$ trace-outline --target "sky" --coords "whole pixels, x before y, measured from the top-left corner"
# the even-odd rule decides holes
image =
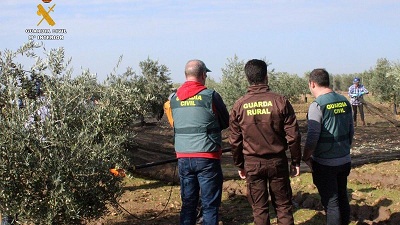
[[[28,41],[30,35],[35,35],[34,41],[42,42],[36,38],[39,34],[26,33],[30,29],[65,29],[64,40],[43,40],[46,50],[64,46],[66,57],[72,59],[71,64],[77,76],[87,69],[101,81],[114,70],[121,55],[122,60],[117,69],[117,74],[123,73],[127,67],[132,67],[137,74],[141,73],[138,63],[149,58],[167,66],[170,70],[170,77],[175,84],[184,82],[184,66],[189,59],[202,59],[212,72],[207,74],[218,82],[221,78],[222,70],[235,55],[244,62],[254,58],[267,60],[272,70],[300,75],[317,68],[325,68],[330,74],[344,74],[359,73],[374,67],[378,58],[383,58],[397,62],[400,58],[400,1],[396,0],[215,0],[178,0],[174,1],[162,0],[148,0],[144,1],[132,0],[53,0],[49,3],[45,3],[40,0],[0,0],[0,51],[15,50]],[[38,25],[43,16],[37,14],[39,3],[47,10],[55,4],[52,11],[48,14],[55,23],[52,27],[44,20]],[[30,68],[29,62],[26,62],[26,69]]]

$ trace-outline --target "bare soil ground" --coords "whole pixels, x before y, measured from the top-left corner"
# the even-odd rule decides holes
[[[381,116],[366,109],[367,126],[355,127],[355,137],[352,152],[353,169],[349,177],[349,187],[352,212],[352,224],[400,224],[400,146],[399,129]],[[118,225],[139,224],[143,225],[158,224],[162,225],[173,224],[178,224],[181,203],[175,162],[167,164],[138,169],[126,180],[125,191],[119,202],[122,207],[118,208],[110,207],[110,213],[97,221],[93,221],[87,224]],[[133,128],[136,134],[135,143],[132,149],[134,164],[140,167],[150,163],[174,159],[173,138],[173,133],[164,117],[161,121],[149,123],[144,126]],[[222,161],[224,174],[224,191],[221,209],[221,224],[252,224],[251,208],[247,201],[245,183],[237,177],[237,170],[232,165],[231,153],[224,153]],[[317,224],[323,224],[323,213],[318,194],[313,184],[307,167],[302,167],[302,176],[292,179],[292,185],[296,210],[295,214],[296,224],[308,225]],[[303,140],[305,141],[307,131],[305,117],[308,104],[295,105]],[[224,147],[228,147],[227,139],[228,131],[224,131]]]

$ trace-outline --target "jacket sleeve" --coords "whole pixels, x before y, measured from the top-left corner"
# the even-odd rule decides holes
[[[172,112],[172,108],[170,106],[170,101],[173,96],[174,96],[175,92],[169,95],[168,100],[164,103],[163,107],[164,111],[164,113],[167,117],[169,123],[171,127],[174,127],[173,123],[174,121],[173,122]]]
[[[174,127],[173,123],[172,110],[170,106],[170,100],[169,100],[165,102],[163,106],[164,112],[164,113],[167,117],[167,119],[171,127]]]
[[[318,143],[321,131],[322,112],[320,109],[319,105],[315,102],[313,102],[310,106],[308,112],[307,120],[308,128],[307,136],[304,148],[303,159],[303,161],[308,161],[312,155]]]
[[[365,87],[364,84],[362,87],[362,91],[366,94],[370,93],[369,92]]]
[[[285,102],[284,116],[285,114],[284,124],[284,128],[286,135],[285,137],[287,141],[291,155],[292,164],[295,165],[300,165],[301,157],[301,135],[299,129],[299,127],[295,113],[293,108],[289,101],[285,99],[286,103]]]
[[[229,118],[229,129],[230,131],[229,142],[231,146],[231,150],[233,157],[234,165],[242,169],[244,168],[244,164],[243,143],[243,137],[241,129],[239,124],[237,112],[235,110],[235,106],[231,111]]]
[[[220,95],[216,92],[214,92],[213,95],[213,108],[215,113],[216,113],[221,130],[228,128],[229,124],[229,113],[224,102],[223,101]]]
[[[353,119],[352,117],[348,120],[350,120],[349,125],[349,144],[352,145],[355,131],[354,128],[354,124]],[[350,108],[352,112],[351,111],[351,115],[353,115],[353,113],[352,108]]]

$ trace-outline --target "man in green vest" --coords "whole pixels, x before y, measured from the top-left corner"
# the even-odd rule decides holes
[[[336,93],[330,88],[329,75],[325,69],[316,69],[311,72],[309,80],[309,88],[315,99],[309,107],[308,116],[308,131],[303,156],[303,161],[312,169],[313,182],[316,186],[321,197],[321,201],[326,213],[326,217],[327,225],[347,225],[350,221],[350,209],[347,188],[347,178],[351,169],[351,162],[350,149],[354,135],[354,131],[351,105],[345,97]]]
[[[175,149],[178,160],[178,166],[180,181],[182,205],[180,216],[180,225],[193,225],[196,223],[197,207],[200,197],[203,216],[203,224],[212,225],[218,225],[218,214],[221,200],[223,177],[220,161],[222,153],[222,142],[221,131],[228,127],[229,119],[229,114],[223,101],[220,95],[216,92],[207,88],[205,84],[207,76],[207,72],[211,72],[201,60],[190,60],[186,65],[185,70],[186,82],[181,86],[177,90],[170,98],[170,107],[172,110]]]

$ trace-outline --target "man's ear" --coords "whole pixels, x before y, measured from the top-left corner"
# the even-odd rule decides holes
[[[315,88],[315,82],[311,81],[310,82],[310,86],[311,88]]]

